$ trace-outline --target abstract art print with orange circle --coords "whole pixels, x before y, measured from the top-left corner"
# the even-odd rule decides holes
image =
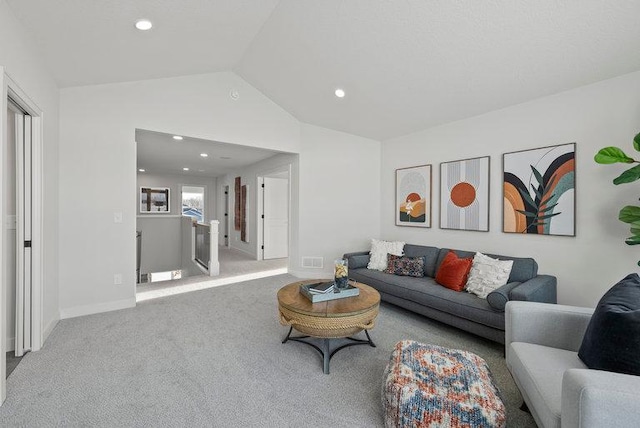
[[[396,171],[396,225],[401,226],[426,227],[431,227],[431,165],[418,166],[398,169]]]
[[[511,233],[575,236],[575,157],[576,147],[575,143],[566,144],[503,154],[503,231]]]
[[[489,173],[490,157],[481,157],[469,159],[440,163],[440,183],[441,187],[440,196],[440,228],[445,229],[467,230],[472,231],[489,231]]]

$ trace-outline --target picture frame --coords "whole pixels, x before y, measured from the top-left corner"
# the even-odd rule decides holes
[[[430,164],[396,169],[395,219],[396,218],[395,224],[398,226],[421,227],[426,228],[431,228],[432,210],[432,167]]]
[[[447,229],[485,232],[489,232],[489,205],[490,183],[490,156],[486,156],[440,163],[440,229]]]
[[[576,142],[517,151],[503,154],[503,233],[511,233],[532,234],[576,237],[576,231],[576,191]]]
[[[153,214],[170,213],[170,188],[166,187],[141,187],[139,197],[139,213]]]

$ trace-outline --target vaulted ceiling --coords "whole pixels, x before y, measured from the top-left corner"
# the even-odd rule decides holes
[[[61,87],[147,79],[232,70],[303,122],[382,140],[494,110],[640,69],[640,0],[459,0],[121,0],[99,1],[75,0],[6,0],[40,47],[47,65]],[[138,32],[132,25],[143,16],[155,23],[152,31]],[[333,95],[338,86],[347,92],[341,100]]]

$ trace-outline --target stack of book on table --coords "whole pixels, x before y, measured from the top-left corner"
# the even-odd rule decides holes
[[[335,283],[332,281],[319,282],[308,284],[304,284],[300,286],[300,293],[309,299],[313,303],[350,297],[357,296],[359,295],[359,288],[350,286],[348,288],[337,291],[335,287]]]

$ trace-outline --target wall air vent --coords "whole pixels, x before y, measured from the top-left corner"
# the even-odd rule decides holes
[[[303,268],[313,268],[322,269],[323,267],[323,257],[302,257],[302,264],[301,264]]]

